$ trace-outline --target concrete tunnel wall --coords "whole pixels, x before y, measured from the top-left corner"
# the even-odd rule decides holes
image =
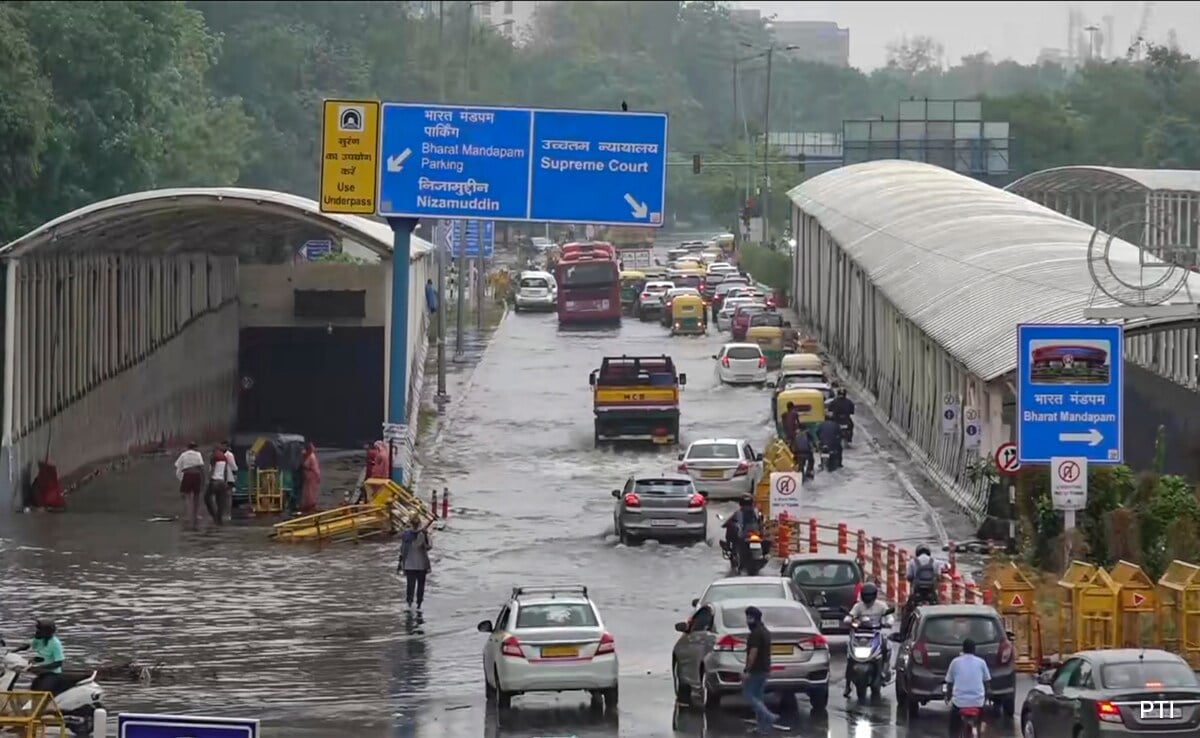
[[[23,493],[37,473],[37,462],[47,457],[66,481],[106,461],[189,440],[213,440],[227,434],[236,420],[238,387],[239,269],[236,257],[203,254],[145,255],[124,253],[80,256],[29,256],[7,261],[4,378],[3,435],[0,444],[0,496],[10,501],[0,511],[19,510]],[[413,254],[408,355],[410,407],[407,435],[399,453],[408,478],[412,472],[419,393],[423,381],[429,323],[422,286],[432,271],[425,251]],[[390,288],[390,263],[373,267],[383,272],[383,286]]]

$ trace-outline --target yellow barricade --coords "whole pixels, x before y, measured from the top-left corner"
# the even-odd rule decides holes
[[[1157,600],[1154,583],[1140,566],[1127,561],[1121,560],[1111,569],[1110,576],[1119,589],[1119,601],[1116,643],[1127,648],[1139,647],[1144,648],[1157,647],[1161,641],[1158,614]]]
[[[994,584],[995,606],[1001,616],[1006,628],[1016,636],[1014,665],[1017,671],[1023,673],[1036,673],[1040,668],[1042,653],[1041,633],[1035,599],[1035,588],[1013,562],[996,572]]]
[[[1161,640],[1164,648],[1180,655],[1195,669],[1200,669],[1200,567],[1176,560],[1172,562],[1159,580],[1156,590],[1160,619]]]
[[[0,693],[0,732],[7,736],[26,738],[43,738],[48,735],[66,736],[67,732],[61,712],[48,692],[15,691]],[[54,728],[53,732],[48,732],[47,728]]]
[[[1119,601],[1120,589],[1106,570],[1089,567],[1093,570],[1074,588],[1073,619],[1075,650],[1092,650],[1116,648],[1118,644]]]
[[[283,511],[283,492],[279,482],[278,469],[256,469],[252,491],[251,504],[254,513],[278,513]]]
[[[1080,650],[1077,638],[1078,630],[1076,626],[1078,590],[1088,582],[1095,571],[1095,567],[1084,562],[1073,561],[1059,581],[1060,595],[1057,612],[1058,652],[1062,658]]]

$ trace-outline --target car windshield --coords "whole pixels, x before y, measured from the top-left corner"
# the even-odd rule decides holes
[[[648,283],[645,287],[645,291],[655,293],[661,293],[673,288],[673,283]]]
[[[543,278],[528,277],[522,279],[520,285],[523,288],[548,288],[549,284],[547,280]]]
[[[685,479],[639,479],[635,481],[633,490],[636,494],[663,495],[690,495],[692,491],[692,481]]]
[[[810,628],[814,626],[812,619],[802,607],[782,607],[781,606],[759,606],[764,624],[770,629],[805,628]],[[722,613],[722,623],[726,629],[745,629],[747,626],[744,608],[723,608]]]
[[[700,276],[690,275],[685,275],[679,277],[674,280],[675,284],[681,286],[694,287],[699,285],[701,281]]]
[[[696,443],[690,447],[686,458],[691,459],[727,459],[732,460],[740,458],[739,448],[736,444],[718,443]]]
[[[751,327],[767,326],[770,327],[782,327],[784,322],[783,316],[777,313],[760,313],[752,315],[750,323]]]
[[[857,568],[849,562],[843,561],[806,561],[795,564],[791,572],[791,577],[798,585],[808,587],[838,587],[856,584],[859,580]]]
[[[762,355],[761,351],[758,347],[741,346],[727,348],[726,356],[732,359],[739,360],[759,359]]]
[[[1101,669],[1101,681],[1104,689],[1149,689],[1190,688],[1200,686],[1197,676],[1187,665],[1172,661],[1140,661],[1104,665]]]
[[[759,305],[740,305],[735,314],[738,317],[745,318],[765,311],[765,306]]]
[[[1000,630],[994,618],[983,615],[974,616],[934,616],[927,620],[922,632],[922,640],[941,645],[961,645],[965,639],[970,638],[977,643],[994,643],[999,641]]]
[[[698,290],[691,288],[686,288],[682,289],[676,288],[668,291],[667,296],[671,298],[686,294],[691,295],[697,295],[699,294]]]
[[[547,603],[547,604],[520,605],[515,628],[519,629],[530,628],[554,628],[593,627],[598,625],[595,612],[589,603]]]
[[[726,303],[722,309],[722,312],[731,314],[735,312],[738,307],[748,301],[742,298],[741,298],[733,300],[727,300]]]
[[[735,599],[759,599],[772,600],[785,599],[783,587],[777,583],[743,583],[714,585],[709,587],[703,598],[703,603],[717,602]]]

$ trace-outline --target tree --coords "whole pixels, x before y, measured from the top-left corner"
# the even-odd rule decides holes
[[[944,46],[930,36],[919,35],[911,38],[905,36],[887,46],[887,67],[911,77],[933,72],[940,72],[944,65]]]

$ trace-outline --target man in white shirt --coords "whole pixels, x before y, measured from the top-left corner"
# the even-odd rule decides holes
[[[200,500],[204,489],[205,473],[205,463],[197,444],[193,442],[188,447],[175,461],[175,469],[176,475],[180,482],[180,490],[183,500],[183,514],[181,519],[185,526],[195,531],[199,526],[199,518]]]
[[[986,662],[975,654],[976,644],[972,639],[968,638],[963,641],[963,652],[950,663],[945,679],[947,691],[947,700],[950,704],[949,737],[956,738],[960,735],[961,723],[960,708],[982,708],[986,703],[990,672]]]
[[[230,520],[230,503],[232,485],[236,481],[237,467],[235,458],[227,441],[220,444],[214,449],[209,483],[205,498],[205,504],[215,524],[219,526]]]

